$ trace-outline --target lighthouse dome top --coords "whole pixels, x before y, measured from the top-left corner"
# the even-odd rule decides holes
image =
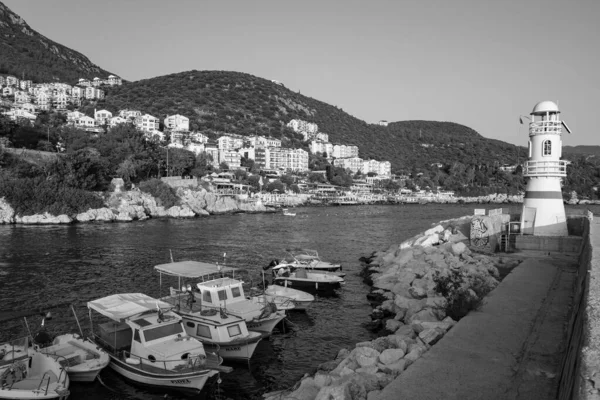
[[[542,115],[548,113],[546,112],[555,113],[560,113],[557,104],[552,101],[541,101],[535,105],[531,113],[533,115]]]

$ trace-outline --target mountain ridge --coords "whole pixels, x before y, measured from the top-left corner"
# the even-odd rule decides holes
[[[111,73],[94,64],[83,54],[58,43],[37,32],[28,25],[25,20],[0,1],[0,74],[13,75],[21,79],[27,79],[37,82],[53,82],[57,81],[75,84],[79,78],[91,79],[97,76],[105,78]]]

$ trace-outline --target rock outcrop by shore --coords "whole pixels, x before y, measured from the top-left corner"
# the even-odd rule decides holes
[[[373,309],[372,318],[381,330],[380,337],[372,341],[358,343],[353,350],[341,349],[334,360],[321,364],[314,375],[307,375],[290,391],[271,392],[262,396],[267,400],[367,400],[376,399],[379,392],[441,339],[457,322],[446,313],[458,311],[456,302],[467,302],[472,305],[478,305],[485,296],[498,285],[499,273],[496,267],[502,260],[496,256],[473,253],[467,245],[472,216],[442,222],[425,232],[380,252],[376,252],[366,261],[365,278],[372,284],[373,289],[369,297],[381,303]]]
[[[75,222],[125,222],[165,217],[174,218],[190,218],[215,214],[242,212],[265,212],[269,209],[258,199],[239,198],[232,196],[220,196],[201,187],[196,189],[186,188],[178,188],[176,192],[181,204],[166,209],[158,203],[156,199],[149,194],[136,190],[111,193],[105,202],[106,206],[98,209],[91,209],[73,216],[63,215],[54,216],[47,213],[28,216],[16,215],[15,211],[4,199],[0,199],[0,224],[67,224]]]

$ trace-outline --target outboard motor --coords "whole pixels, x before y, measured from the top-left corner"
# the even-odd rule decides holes
[[[52,317],[49,311],[46,315],[42,314],[43,317],[40,329],[33,339],[33,343],[41,348],[47,347],[51,345],[53,341],[53,337],[46,332],[45,325],[45,321],[46,319],[50,320]]]

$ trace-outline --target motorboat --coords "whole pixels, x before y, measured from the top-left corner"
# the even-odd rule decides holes
[[[287,209],[283,209],[282,212],[283,210],[283,215],[286,216],[296,216],[296,213],[291,212]]]
[[[102,369],[109,365],[110,359],[108,354],[89,339],[85,339],[77,334],[63,334],[55,337],[51,345],[46,347],[41,347],[39,351],[57,360],[61,366],[65,368],[71,381],[78,382],[93,382]]]
[[[275,295],[268,295],[258,288],[251,288],[249,294],[246,298],[252,301],[263,306],[270,303],[275,304],[277,310],[286,312],[291,311],[296,309],[296,305],[292,299],[288,297]]]
[[[0,343],[0,399],[66,399],[69,395],[70,380],[66,370],[57,360],[39,351],[31,346],[30,333],[28,336],[17,338],[4,343]],[[7,313],[8,317],[0,316],[0,323],[18,317],[26,317],[38,313],[29,311],[25,312]]]
[[[171,310],[172,305],[141,293],[123,293],[109,296],[88,302],[87,305],[90,310],[90,319],[92,319],[92,310],[101,315],[101,321],[90,321],[93,332],[93,342],[108,353],[111,361],[109,367],[122,376],[134,382],[157,388],[163,388],[192,393],[200,393],[210,377],[218,377],[220,372],[230,372],[232,368],[221,366],[222,358],[216,353],[206,352],[202,343],[186,333],[180,316]]]
[[[245,320],[239,316],[228,313],[224,310],[208,307],[204,305],[198,291],[190,284],[186,284],[185,279],[196,280],[205,275],[206,269],[197,263],[192,261],[164,264],[156,269],[160,272],[161,292],[162,288],[163,275],[176,276],[181,290],[170,287],[168,295],[159,299],[170,304],[175,312],[179,314],[183,319],[186,332],[202,342],[206,348],[217,352],[223,358],[229,360],[250,360],[259,342],[268,335],[264,333],[253,331],[249,331]]]
[[[273,266],[281,263],[286,264],[290,264],[295,268],[303,268],[310,271],[319,272],[334,272],[339,276],[343,277],[346,275],[341,272],[342,268],[341,264],[336,264],[324,261],[320,258],[316,250],[308,249],[302,249],[298,248],[296,249],[287,249],[286,252],[281,260],[274,260],[271,262]]]
[[[201,279],[196,285],[197,291],[192,291],[195,301],[199,302],[202,308],[213,309],[226,314],[241,317],[246,321],[247,330],[271,334],[276,325],[285,317],[285,312],[277,310],[276,306],[272,303],[260,304],[249,299],[244,295],[243,281],[235,278],[236,268],[210,263],[194,261],[180,261],[155,266],[154,268],[162,274]],[[226,275],[231,273],[231,277]]]
[[[46,317],[43,317],[41,325],[41,329],[33,339],[34,347],[42,353],[47,355],[57,360],[61,366],[65,368],[71,381],[78,382],[91,382],[95,380],[100,371],[108,365],[110,361],[109,355],[90,340],[83,337],[83,331],[81,335],[71,333],[63,334],[52,338],[46,333],[44,325]],[[76,318],[76,316],[73,306],[71,307]]]
[[[325,272],[315,272],[304,269],[291,264],[281,264],[272,267],[273,279],[272,283],[312,293],[325,294],[332,294],[334,290],[339,288],[345,283],[343,278],[334,274]]]
[[[268,285],[264,292],[265,296],[276,299],[286,299],[294,304],[294,310],[301,311],[306,311],[313,303],[315,299],[314,296],[306,292],[288,287],[275,284]]]

